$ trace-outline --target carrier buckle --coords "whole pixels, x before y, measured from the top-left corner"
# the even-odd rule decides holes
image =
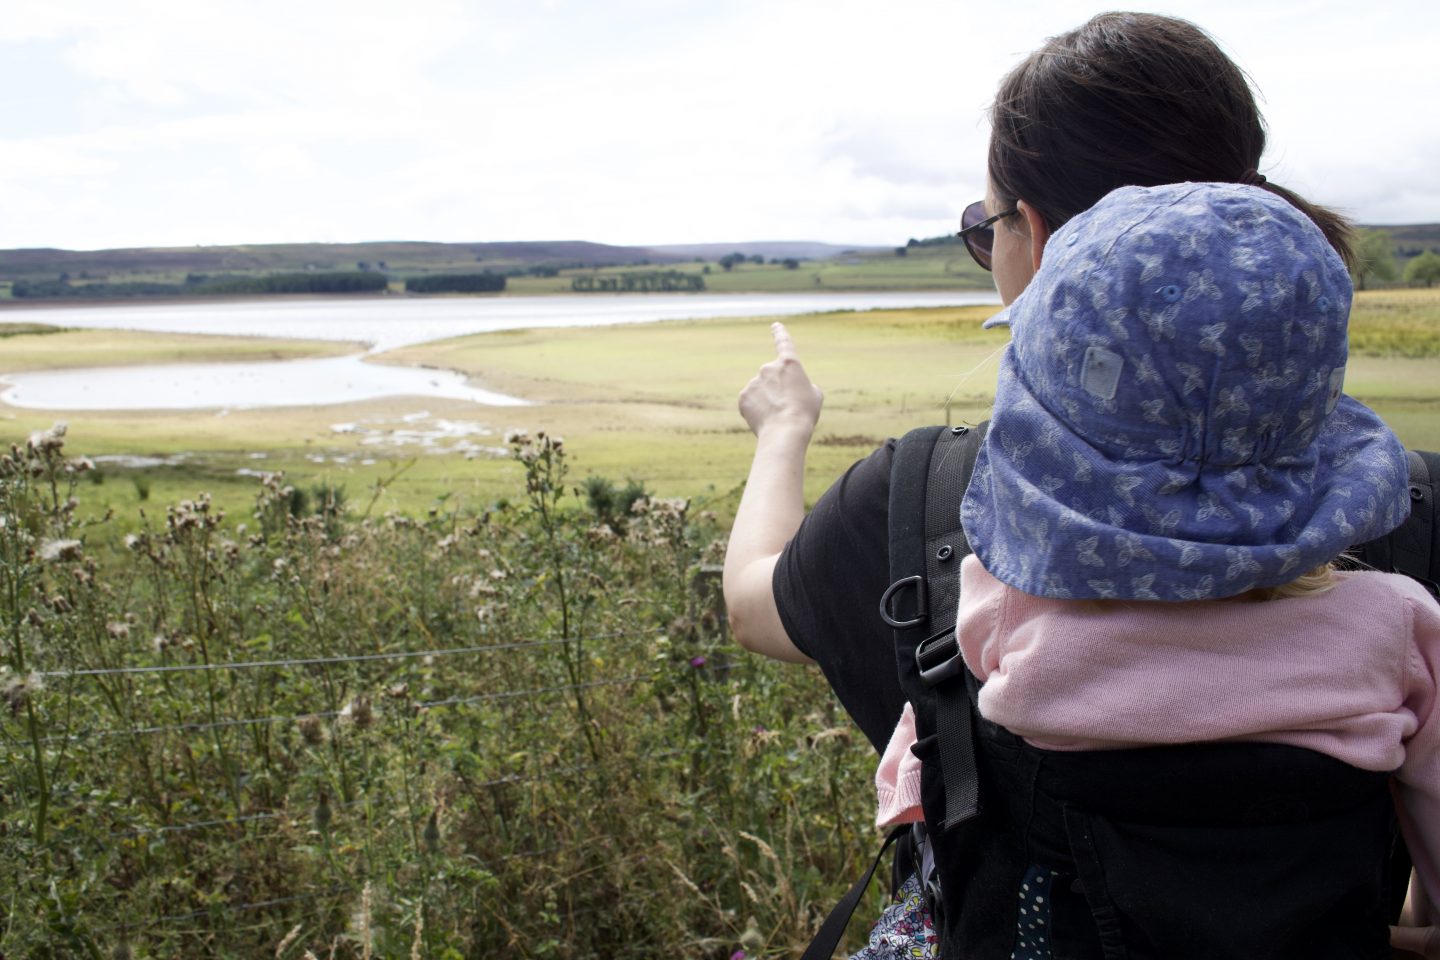
[[[918,645],[915,652],[915,658],[921,681],[928,687],[932,687],[940,683],[959,675],[965,667],[953,626],[929,637]]]

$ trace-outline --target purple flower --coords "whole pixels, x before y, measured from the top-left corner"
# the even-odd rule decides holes
[[[744,950],[737,950],[732,953],[729,960],[746,960],[746,954]]]
[[[694,668],[698,669],[704,667],[707,662],[705,656],[695,656],[690,661],[690,665]]]

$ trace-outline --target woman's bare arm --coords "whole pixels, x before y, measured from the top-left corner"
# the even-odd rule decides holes
[[[823,394],[807,377],[783,323],[772,324],[777,359],[764,365],[739,396],[739,410],[757,438],[756,452],[728,544],[724,570],[723,585],[731,628],[738,642],[747,649],[780,660],[805,663],[812,662],[790,639],[780,618],[772,587],[772,575],[781,552],[804,518],[803,479],[806,450],[820,413]]]

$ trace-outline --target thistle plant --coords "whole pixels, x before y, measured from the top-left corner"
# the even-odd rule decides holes
[[[259,480],[252,509],[223,509],[202,492],[125,517],[86,513],[88,462],[67,456],[60,428],[0,454],[0,869],[10,880],[0,919],[0,956],[134,955],[556,957],[761,955],[800,940],[868,847],[868,750],[830,731],[846,722],[821,682],[807,673],[730,655],[720,616],[697,587],[696,569],[714,558],[716,504],[648,495],[637,480],[620,491],[601,479],[572,488],[570,450],[561,439],[538,432],[509,439],[520,477],[514,502],[476,505],[444,497],[418,516],[333,510],[297,511],[293,485],[278,473]]]

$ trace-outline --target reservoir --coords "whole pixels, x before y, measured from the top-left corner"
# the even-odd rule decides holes
[[[44,410],[220,409],[322,405],[401,395],[469,400],[485,405],[519,405],[526,401],[475,388],[456,372],[372,363],[374,355],[403,346],[501,330],[641,323],[665,320],[794,315],[824,311],[999,304],[994,291],[791,294],[668,294],[598,296],[406,298],[261,300],[50,307],[7,307],[0,311],[0,322],[174,333],[279,337],[356,342],[356,354],[336,358],[240,363],[201,363],[78,369],[0,375],[0,401],[13,406]]]

